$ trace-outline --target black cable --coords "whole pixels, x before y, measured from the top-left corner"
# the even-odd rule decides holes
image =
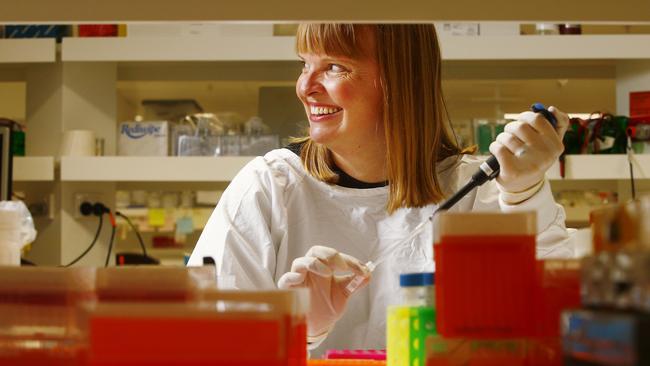
[[[108,250],[105,262],[105,267],[109,267],[108,266],[110,259],[111,254],[114,241],[114,239],[116,231],[116,226],[112,226],[111,231],[111,235],[109,241]]]
[[[80,260],[93,248],[97,241],[101,231],[103,224],[103,215],[99,215],[98,218],[99,218],[99,222],[97,230],[95,236],[92,241],[88,248],[75,259],[71,262],[65,265],[62,266],[64,267],[68,267],[76,263]]]
[[[125,220],[135,233],[139,241],[143,254],[144,258],[145,257],[149,256],[147,254],[146,247],[139,231],[132,222],[127,216],[116,210],[115,214],[120,217],[121,217]]]

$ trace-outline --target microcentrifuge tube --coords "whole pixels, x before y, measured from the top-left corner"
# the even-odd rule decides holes
[[[366,275],[356,275],[352,281],[346,286],[346,291],[347,289],[348,293],[352,293],[357,290],[362,283],[368,278],[369,274],[373,272],[376,266],[375,265],[372,261],[368,261],[365,265],[366,266],[368,270],[368,274]]]

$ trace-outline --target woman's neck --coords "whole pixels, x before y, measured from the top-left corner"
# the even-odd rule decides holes
[[[384,144],[366,145],[348,146],[344,148],[330,149],[332,156],[337,167],[353,178],[362,182],[371,183],[383,182],[387,180],[386,167],[386,149]]]

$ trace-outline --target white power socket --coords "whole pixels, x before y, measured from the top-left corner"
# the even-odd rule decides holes
[[[90,216],[83,216],[80,211],[80,207],[83,202],[88,202],[92,204],[99,202],[105,203],[105,195],[102,193],[97,193],[87,192],[81,193],[74,193],[74,202],[73,217],[77,219],[85,217],[92,217]]]

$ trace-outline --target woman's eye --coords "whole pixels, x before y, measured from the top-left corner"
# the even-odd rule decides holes
[[[346,71],[344,67],[340,65],[336,64],[330,64],[329,67],[330,71],[337,72],[342,72]]]

